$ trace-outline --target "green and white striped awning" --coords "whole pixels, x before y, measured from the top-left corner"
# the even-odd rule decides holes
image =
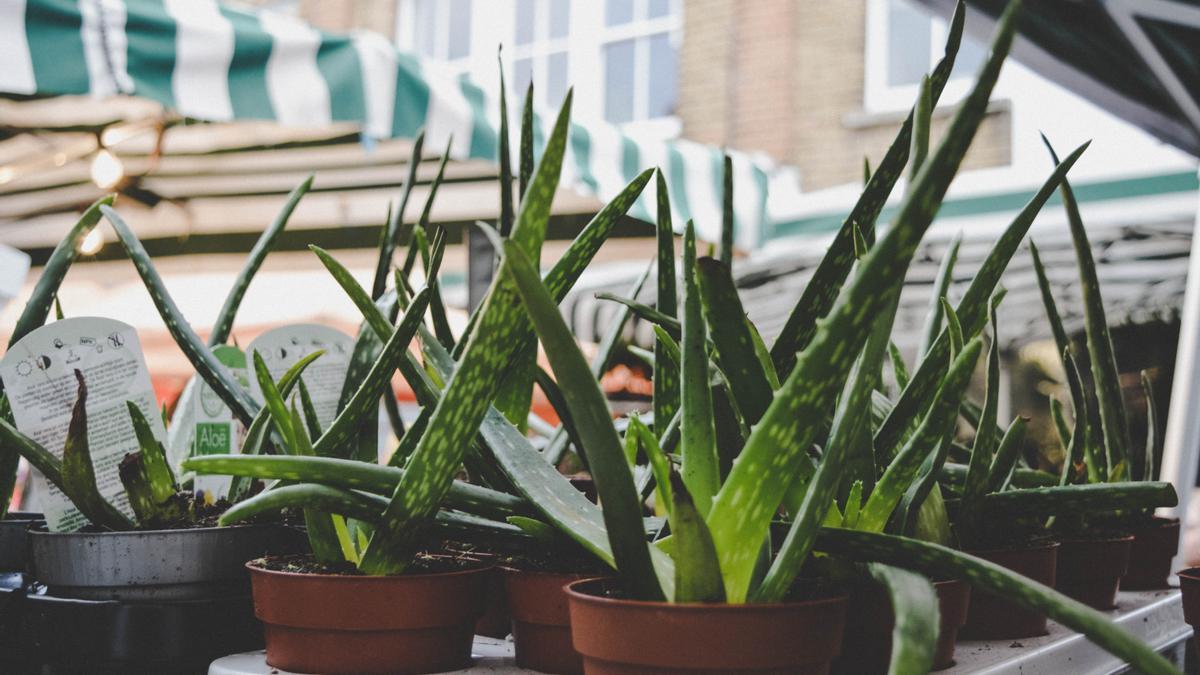
[[[285,14],[228,7],[213,0],[0,0],[0,93],[31,95],[133,95],[157,101],[186,117],[209,121],[268,119],[286,125],[317,126],[346,121],[358,123],[367,138],[412,137],[424,126],[427,148],[440,150],[452,136],[451,158],[496,159],[498,144],[498,93],[396,48],[384,38],[374,33],[329,34]],[[677,227],[694,218],[699,234],[710,241],[718,238],[721,216],[723,150],[683,140],[649,142],[634,138],[605,123],[574,123],[562,183],[607,201],[642,169],[658,166],[667,177]],[[736,243],[744,249],[759,246],[767,229],[766,192],[772,164],[763,157],[733,152]],[[630,214],[651,221],[656,195],[652,182]],[[554,116],[537,114],[537,145],[543,141]]]

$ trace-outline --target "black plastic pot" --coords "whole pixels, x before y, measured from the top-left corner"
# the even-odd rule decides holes
[[[23,572],[28,570],[29,552],[28,531],[33,526],[42,522],[43,515],[39,513],[9,512],[0,522],[0,573],[7,572]]]

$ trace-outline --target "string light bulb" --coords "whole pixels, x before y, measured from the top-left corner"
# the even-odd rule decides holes
[[[96,154],[91,164],[90,171],[93,183],[102,190],[109,190],[115,188],[125,176],[125,169],[122,161],[105,148],[101,148]]]

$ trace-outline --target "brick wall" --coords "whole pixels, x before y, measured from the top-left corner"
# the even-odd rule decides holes
[[[685,137],[751,151],[764,151],[779,161],[799,167],[806,191],[860,180],[863,156],[875,164],[883,156],[904,116],[863,114],[865,53],[866,0],[686,0],[680,64],[680,96],[678,112]],[[964,164],[968,168],[1004,165],[1010,161],[1011,118],[1001,102],[986,119]],[[936,110],[932,133],[935,141],[949,120],[950,110]]]

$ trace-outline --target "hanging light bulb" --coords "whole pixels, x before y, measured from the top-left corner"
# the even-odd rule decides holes
[[[91,164],[90,171],[92,180],[96,186],[104,190],[114,189],[125,176],[125,170],[122,162],[106,148],[102,148],[96,154]]]
[[[89,233],[80,243],[78,249],[81,254],[86,255],[93,255],[99,251],[103,244],[103,239],[100,228],[94,228]]]

